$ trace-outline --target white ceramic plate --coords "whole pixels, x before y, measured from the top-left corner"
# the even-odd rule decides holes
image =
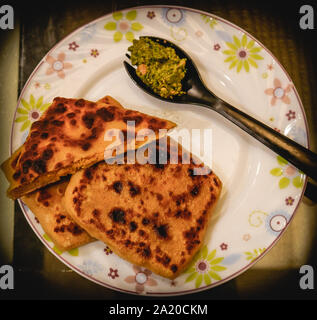
[[[15,150],[24,142],[32,122],[37,120],[55,96],[85,98],[94,101],[108,94],[121,102],[123,106],[166,118],[176,122],[179,128],[212,128],[212,168],[223,182],[223,192],[216,211],[213,216],[204,245],[189,269],[173,281],[158,276],[146,270],[132,265],[113,254],[106,245],[100,242],[95,242],[68,252],[58,252],[29,209],[20,201],[23,212],[31,227],[47,248],[69,267],[88,279],[102,285],[122,292],[153,295],[173,295],[190,293],[213,287],[231,279],[250,267],[274,245],[290,222],[303,194],[306,181],[305,176],[285,161],[213,111],[195,106],[164,103],[149,96],[136,87],[125,72],[122,62],[132,39],[144,35],[153,35],[171,40],[186,50],[197,64],[208,87],[224,99],[304,145],[308,145],[307,127],[303,107],[290,78],[277,60],[263,45],[242,29],[221,18],[207,13],[185,8],[152,6],[133,8],[102,17],[78,29],[56,45],[41,61],[28,80],[19,99],[12,131],[11,151]]]

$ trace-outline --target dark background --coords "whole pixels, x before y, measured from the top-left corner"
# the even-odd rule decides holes
[[[317,151],[315,142],[317,118],[317,88],[316,84],[317,52],[315,43],[317,38],[317,1],[283,1],[279,0],[259,1],[207,0],[185,1],[123,1],[115,0],[107,1],[85,0],[69,1],[52,0],[43,2],[27,1],[23,3],[10,1],[0,2],[0,4],[9,4],[14,7],[16,19],[20,21],[20,48],[19,93],[33,70],[42,58],[55,44],[77,28],[101,16],[111,12],[138,5],[159,4],[177,5],[194,8],[215,14],[236,24],[250,33],[261,42],[272,52],[285,68],[294,82],[304,105],[309,125],[311,140],[311,150]],[[152,299],[147,297],[136,297],[120,293],[101,287],[90,282],[74,273],[65,273],[65,285],[55,285],[43,276],[42,261],[45,248],[31,231],[18,206],[16,204],[15,216],[14,258],[13,263],[15,271],[15,290],[0,293],[4,299],[107,299],[111,300],[122,299]],[[273,274],[269,272],[262,274],[259,279],[259,285],[254,284],[250,290],[241,294],[236,288],[234,279],[218,287],[199,293],[179,297],[179,299],[193,300],[210,299],[315,299],[317,295],[317,289],[304,291],[299,288],[298,283],[299,277],[298,270],[288,270]],[[315,30],[300,30],[299,25],[299,8],[305,4],[311,4],[315,10]],[[314,249],[307,263],[313,266],[317,272],[317,256]],[[276,278],[272,284],[263,286],[267,278]],[[0,30],[0,44],[3,31]],[[49,27],[50,19],[54,28]],[[57,265],[62,263],[56,260]]]

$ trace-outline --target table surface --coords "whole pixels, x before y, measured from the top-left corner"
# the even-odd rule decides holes
[[[195,1],[195,5],[188,1],[174,1],[173,4],[195,8],[215,14],[236,24],[252,34],[272,52],[287,70],[297,89],[304,105],[310,131],[310,141],[311,149],[316,152],[316,135],[317,113],[313,106],[317,104],[316,77],[316,52],[311,41],[317,34],[312,30],[302,31],[298,26],[299,14],[299,6],[295,4],[285,6],[283,1],[269,1],[264,4],[253,1],[211,1]],[[316,238],[317,211],[314,203],[304,197],[291,224],[279,241],[258,263],[238,277],[218,287],[198,293],[179,297],[181,299],[277,298],[311,298],[315,296],[312,292],[299,290],[299,267],[304,264],[316,265],[316,254],[313,249]],[[13,206],[8,200],[2,202],[1,211],[14,211],[14,225],[12,255],[7,255],[7,261],[14,265],[16,286],[14,292],[7,293],[7,298],[34,299],[68,299],[129,299],[133,297],[97,285],[83,278],[71,270],[54,257],[42,244],[28,225],[17,203]],[[63,4],[63,11],[59,1],[36,4],[37,8],[30,6],[17,6],[20,22],[11,36],[15,41],[10,48],[10,53],[14,52],[18,60],[18,73],[10,83],[11,90],[16,88],[17,97],[34,68],[45,54],[58,42],[74,30],[94,19],[111,12],[133,6],[127,1],[68,1]],[[12,116],[16,101],[3,102],[0,97],[0,102],[8,109],[1,109],[2,115],[1,124],[5,125]],[[133,5],[157,4],[157,1],[135,1]],[[13,225],[12,212],[8,214],[9,225]],[[2,155],[8,153],[8,147],[4,146]],[[8,132],[1,141],[8,138]],[[145,296],[138,299],[150,299]],[[1,187],[5,183],[1,180]]]

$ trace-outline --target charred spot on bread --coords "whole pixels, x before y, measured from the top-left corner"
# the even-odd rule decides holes
[[[32,166],[32,162],[29,158],[28,160],[25,160],[22,165],[22,170],[23,174],[27,174],[29,170],[29,168],[33,167]]]
[[[123,121],[127,122],[130,121],[134,121],[136,127],[137,126],[143,121],[143,117],[138,115],[135,116],[125,116],[123,117]]]
[[[48,199],[52,197],[51,193],[46,189],[48,188],[42,188],[38,191],[38,195],[37,200],[39,202],[43,202]]]
[[[114,118],[114,113],[108,110],[106,110],[108,109],[104,107],[99,109],[98,109],[96,113],[104,122],[108,122],[113,120]]]
[[[86,128],[91,129],[94,123],[95,119],[95,114],[93,113],[86,113],[82,118],[82,120],[83,122],[86,127]]]
[[[38,159],[34,160],[32,164],[32,168],[35,172],[39,174],[43,174],[45,173],[47,169],[46,166],[46,162],[42,159]]]
[[[19,179],[21,175],[21,171],[19,171],[15,172],[12,176],[12,177],[14,180],[18,180]]]
[[[69,112],[71,113],[67,113],[66,116],[71,119],[72,118],[73,118],[77,115],[73,112]]]
[[[125,224],[126,222],[125,215],[125,211],[123,209],[119,208],[114,208],[110,211],[109,216],[113,222],[118,223]]]
[[[191,190],[190,192],[193,197],[195,197],[199,194],[200,186],[201,185],[195,185]]]
[[[77,107],[81,107],[80,108],[84,106],[85,104],[85,100],[83,99],[79,99],[75,102],[75,106]]]
[[[52,125],[59,127],[63,126],[64,125],[64,121],[60,120],[55,120],[57,119],[51,121]]]
[[[170,268],[173,273],[176,273],[178,269],[177,265],[175,264],[173,264],[173,266],[172,264]]]
[[[156,197],[158,201],[162,201],[163,199],[163,198],[162,194],[158,193],[156,193]]]
[[[40,134],[40,132],[38,131],[33,131],[30,133],[30,137],[33,138],[35,138],[39,136]]]
[[[51,159],[52,158],[54,153],[52,149],[45,149],[42,154],[42,159],[47,160]]]
[[[142,224],[145,226],[149,224],[150,222],[151,221],[147,218],[145,216],[142,220]]]
[[[135,197],[136,195],[140,194],[140,187],[134,184],[130,181],[128,182],[129,188],[129,192],[131,196],[131,197]]]
[[[112,185],[112,187],[116,193],[120,194],[121,193],[123,189],[123,185],[121,181],[115,181]]]
[[[84,172],[84,176],[89,180],[91,180],[93,177],[93,171],[91,167],[90,168],[86,168]]]
[[[177,218],[181,218],[187,220],[192,216],[192,214],[189,210],[185,208],[184,210],[177,210],[177,211],[174,216]]]
[[[58,103],[54,110],[57,114],[58,113],[63,114],[67,109],[65,105],[63,104],[65,103]]]
[[[156,225],[155,224],[154,229],[159,237],[162,238],[167,239],[168,237],[168,225],[166,224],[162,224],[160,225]]]
[[[191,229],[186,230],[183,234],[184,234],[184,238],[190,240],[194,239],[197,235],[196,231],[194,227],[189,228]]]
[[[137,229],[138,226],[136,222],[132,221],[131,221],[129,225],[130,231],[133,232]]]
[[[145,258],[150,258],[151,256],[151,250],[149,246],[144,247],[146,248],[142,248],[141,252],[141,256]]]
[[[163,265],[163,266],[167,267],[169,264],[171,260],[171,259],[165,252],[162,256],[158,255],[155,256],[156,261]]]
[[[83,151],[88,151],[90,149],[91,145],[89,142],[84,142],[81,146],[81,147]]]
[[[98,209],[94,209],[92,213],[93,216],[96,217],[100,216],[100,211]]]

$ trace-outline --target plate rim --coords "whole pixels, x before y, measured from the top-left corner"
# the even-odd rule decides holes
[[[196,288],[183,291],[173,292],[149,292],[139,293],[113,286],[107,283],[101,281],[85,273],[56,253],[51,246],[48,245],[43,237],[38,232],[29,217],[26,211],[25,206],[21,199],[17,200],[22,211],[31,228],[44,245],[57,259],[61,261],[71,269],[81,276],[97,284],[109,289],[132,295],[141,296],[158,297],[178,296],[200,292],[212,289],[233,279],[240,275],[249,269],[260,260],[275,246],[287,229],[296,214],[304,196],[307,184],[308,178],[305,174],[304,182],[298,202],[292,213],[290,218],[284,228],[263,252],[252,261],[242,268],[223,279],[200,288]],[[206,11],[194,8],[176,5],[166,5],[148,5],[134,6],[120,9],[120,11],[135,10],[150,8],[173,8],[206,15],[222,22],[237,30],[242,32],[252,39],[267,52],[282,70],[287,79],[293,84],[292,88],[300,107],[305,127],[307,142],[307,148],[310,148],[310,133],[306,114],[304,106],[292,79],[282,64],[275,56],[265,45],[246,30],[228,20]],[[41,59],[31,73],[24,85],[20,93],[16,104],[11,127],[10,140],[9,146],[10,156],[13,154],[13,135],[17,110],[23,95],[29,84],[39,68],[45,62],[45,58],[58,46],[76,33],[85,28],[87,25],[94,24],[108,17],[116,10],[108,13],[88,22],[77,28],[53,45]]]

